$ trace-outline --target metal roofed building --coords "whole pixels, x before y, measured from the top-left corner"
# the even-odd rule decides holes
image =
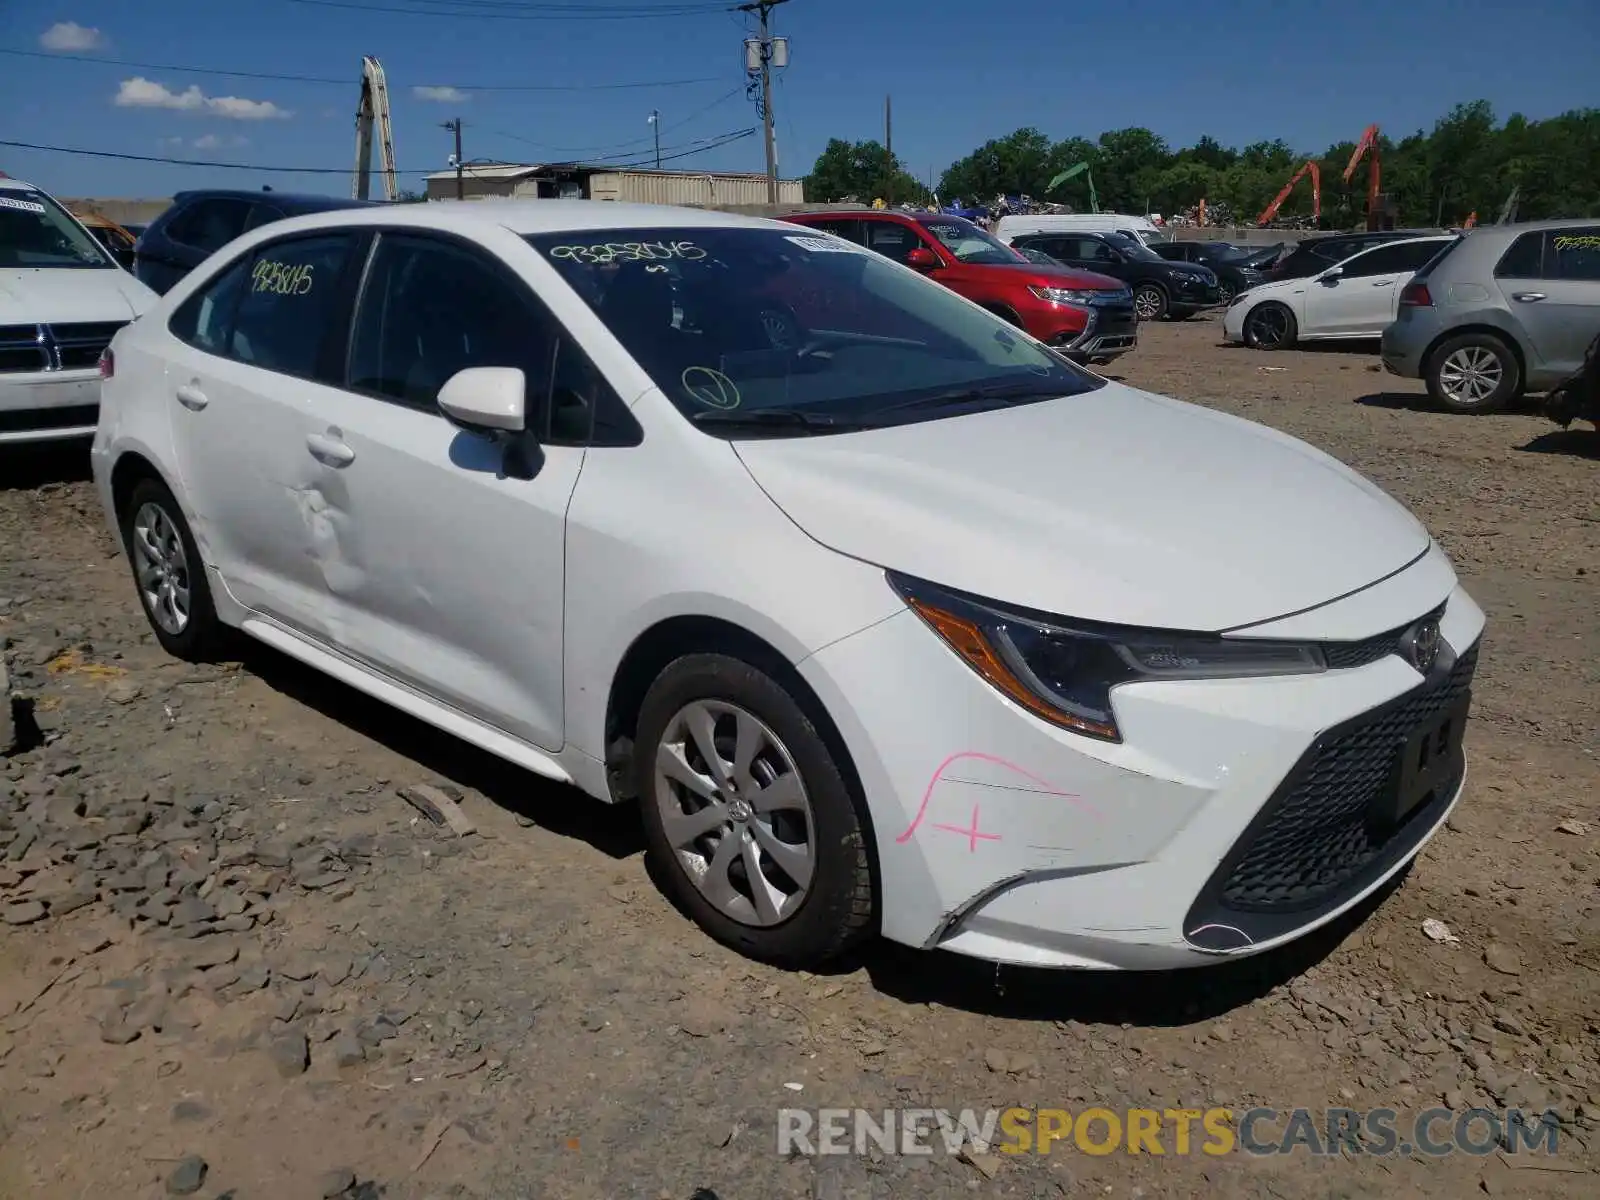
[[[461,171],[463,198],[586,199],[717,208],[763,206],[767,203],[767,176],[758,173],[698,172],[635,169],[619,170],[602,166],[571,163],[551,164],[466,163]],[[430,201],[456,199],[457,173],[453,168],[426,176],[426,198]],[[779,180],[779,204],[792,205],[804,204],[801,180]]]

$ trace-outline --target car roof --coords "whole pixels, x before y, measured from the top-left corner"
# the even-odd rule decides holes
[[[0,188],[15,190],[22,190],[44,192],[44,189],[20,179],[8,176],[0,175]]]
[[[252,202],[268,202],[283,210],[318,211],[377,206],[383,202],[357,200],[352,198],[300,193],[288,193],[243,189],[196,189],[177,192],[173,197],[174,207],[198,200],[221,199],[237,199]]]
[[[295,217],[260,228],[261,233],[283,234],[294,231],[357,225],[406,225],[447,231],[468,232],[500,227],[520,236],[550,233],[587,233],[639,228],[761,228],[793,231],[793,225],[780,221],[683,207],[588,200],[524,199],[491,199],[475,201],[448,201],[377,205],[370,208],[333,210]]]

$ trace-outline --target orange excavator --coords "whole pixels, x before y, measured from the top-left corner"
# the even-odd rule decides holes
[[[1313,209],[1313,222],[1320,221],[1320,168],[1314,160],[1308,160],[1298,170],[1258,218],[1258,226],[1265,226],[1274,218],[1301,178],[1309,173],[1312,187]]]
[[[1380,184],[1381,172],[1379,140],[1379,126],[1373,123],[1365,129],[1343,174],[1343,182],[1349,183],[1364,155],[1369,155],[1369,168],[1367,188],[1367,228],[1374,231],[1380,228],[1383,216],[1383,206],[1380,202]]]

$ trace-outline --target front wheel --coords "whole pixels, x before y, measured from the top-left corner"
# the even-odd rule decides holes
[[[1493,412],[1505,407],[1520,390],[1520,368],[1515,356],[1503,342],[1491,335],[1472,333],[1453,338],[1441,345],[1429,359],[1426,374],[1427,389],[1434,398],[1452,411],[1477,414]]]
[[[1164,290],[1155,284],[1142,284],[1134,290],[1133,303],[1137,319],[1141,321],[1153,321],[1159,319],[1166,314],[1168,307],[1168,297]]]
[[[813,968],[842,953],[868,933],[873,913],[873,887],[864,828],[852,791],[827,743],[806,711],[778,681],[745,661],[721,654],[692,654],[670,663],[647,692],[637,725],[635,771],[647,841],[671,894],[708,934],[749,957],[788,968]]]
[[[1293,346],[1297,337],[1297,323],[1292,312],[1284,305],[1274,302],[1259,304],[1247,314],[1243,323],[1243,337],[1246,345],[1255,349],[1271,351]]]

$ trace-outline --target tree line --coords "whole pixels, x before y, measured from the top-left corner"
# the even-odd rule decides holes
[[[1036,128],[1025,127],[981,146],[945,170],[936,189],[939,199],[986,203],[997,195],[1024,196],[1090,210],[1089,174],[1103,211],[1184,214],[1204,199],[1213,210],[1229,211],[1238,222],[1251,224],[1304,161],[1314,157],[1321,170],[1323,224],[1328,227],[1354,226],[1364,221],[1368,164],[1364,160],[1347,185],[1340,179],[1357,143],[1337,142],[1315,157],[1299,153],[1279,138],[1233,149],[1208,136],[1176,151],[1149,129],[1136,127],[1104,132],[1094,142],[1080,136],[1054,141]],[[1482,222],[1493,222],[1515,188],[1518,220],[1600,215],[1600,108],[1576,109],[1542,121],[1514,114],[1499,124],[1488,100],[1457,105],[1428,132],[1419,130],[1396,141],[1380,133],[1382,190],[1398,205],[1398,223],[1409,227],[1458,225],[1475,211]],[[931,191],[879,142],[832,139],[805,180],[806,199],[928,204]],[[1313,207],[1309,179],[1301,181],[1280,212],[1283,217],[1309,216]],[[1053,177],[1082,161],[1090,168],[1046,194]]]

